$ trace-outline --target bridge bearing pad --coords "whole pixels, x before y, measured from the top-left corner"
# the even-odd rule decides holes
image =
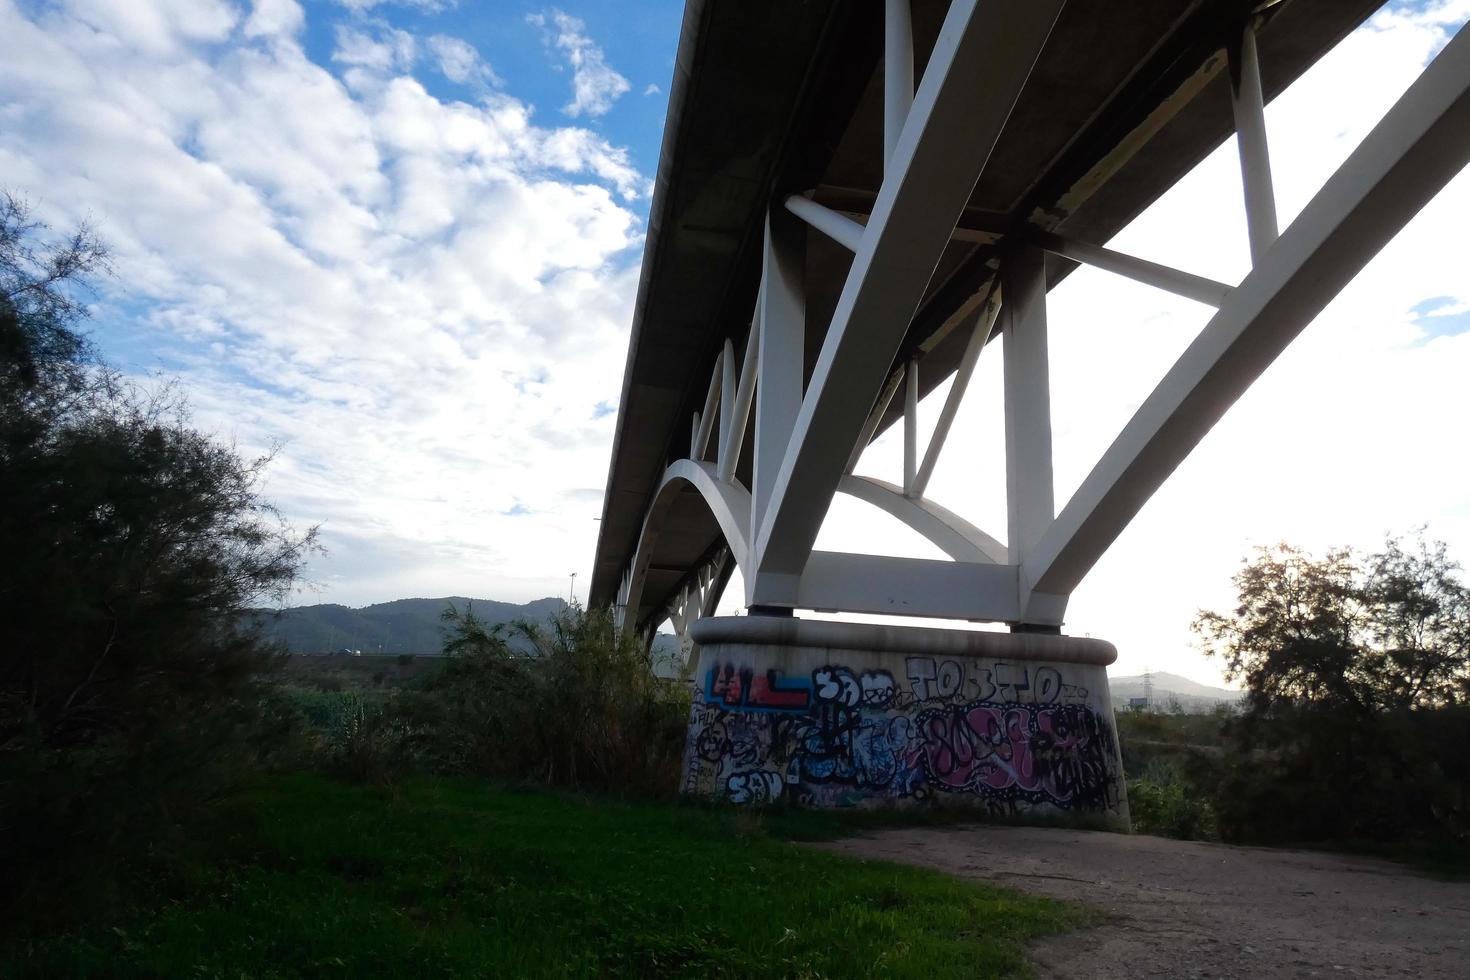
[[[815,807],[948,806],[974,808],[988,816],[1048,819],[1126,830],[1129,825],[1125,783],[1106,673],[1117,651],[1104,640],[1055,635],[998,633],[759,617],[720,617],[701,620],[690,628],[700,652],[681,782],[682,792],[743,805],[781,803]]]

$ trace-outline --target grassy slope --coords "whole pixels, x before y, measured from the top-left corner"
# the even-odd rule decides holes
[[[343,976],[810,976],[994,977],[1026,974],[1021,945],[1030,937],[1082,924],[1088,913],[1061,904],[914,869],[842,858],[777,840],[761,819],[724,810],[597,802],[491,789],[468,781],[422,779],[391,792],[354,788],[306,775],[268,780],[218,811],[188,869],[115,924],[0,951],[0,975],[220,977]],[[788,830],[810,837],[841,830],[844,821],[804,818]]]

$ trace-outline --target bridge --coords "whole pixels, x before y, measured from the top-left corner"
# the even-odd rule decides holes
[[[1125,4],[1054,0],[888,0],[884,3],[690,2],[686,9],[651,215],[589,601],[615,607],[624,627],[647,633],[671,618],[701,685],[691,721],[683,789],[740,803],[782,798],[819,806],[947,800],[997,811],[1070,810],[1126,827],[1127,805],[1104,669],[1117,655],[1106,642],[1059,636],[1070,594],[1132,518],[1242,393],[1385,244],[1470,160],[1470,30],[1455,36],[1285,229],[1277,217],[1263,107],[1379,7],[1375,0],[1137,0]],[[1212,307],[1214,313],[1065,502],[1053,489],[1047,293],[1084,263]],[[1251,268],[1239,283],[1219,282],[1106,247],[1115,234],[1232,134],[1237,138]],[[925,491],[980,356],[1002,356],[1006,527],[979,528]],[[860,497],[923,536],[947,557],[924,559],[822,551],[813,546],[835,493]],[[796,609],[1009,623],[1011,633],[864,626],[791,617]],[[897,424],[905,437],[901,482],[858,475],[853,467],[870,441]],[[918,442],[918,400],[952,378],[929,443]],[[749,617],[712,617],[734,569],[741,571]]]
[[[618,606],[628,626],[649,630],[669,616],[681,630],[712,611],[735,566],[755,612],[812,609],[998,621],[1022,630],[1059,628],[1070,593],[1143,504],[1230,405],[1377,251],[1465,164],[1470,150],[1470,37],[1457,36],[1285,230],[1277,223],[1262,107],[1379,7],[1375,0],[1140,0],[1121,5],[1057,0],[890,0],[883,4],[691,2],[686,10],[646,247],[589,601]],[[1046,293],[1082,262],[1206,303],[1217,311],[1067,501],[1055,501],[1051,473]],[[1253,270],[1239,283],[1219,283],[1101,246],[1230,135],[1237,133]],[[1007,527],[979,529],[924,492],[978,358],[999,338],[1003,359]],[[949,560],[905,559],[814,551],[816,532],[836,492],[873,503],[935,544]],[[902,484],[853,474],[856,457],[880,432],[901,423],[905,438]],[[954,379],[928,446],[916,444],[916,402],[952,375]]]

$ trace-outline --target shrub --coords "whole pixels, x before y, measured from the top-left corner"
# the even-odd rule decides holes
[[[1232,726],[1235,743],[1214,786],[1222,835],[1229,840],[1263,843],[1318,841],[1413,842],[1457,841],[1470,844],[1470,764],[1463,746],[1470,743],[1470,706],[1364,713],[1343,706],[1279,703],[1259,715],[1246,718]]]
[[[209,797],[259,756],[280,719],[266,697],[276,653],[242,623],[245,608],[285,594],[312,544],[312,534],[295,535],[256,494],[265,459],[251,462],[192,428],[181,403],[170,395],[144,397],[96,362],[74,326],[86,310],[71,293],[106,256],[84,228],[59,246],[31,243],[42,230],[15,199],[0,197],[0,491],[0,706],[0,873],[5,897],[32,903],[32,887],[61,891],[78,875],[91,884],[118,857],[143,851],[195,804]]]
[[[417,731],[406,712],[393,710],[383,703],[370,701],[356,694],[339,697],[328,726],[330,768],[337,774],[354,782],[372,784],[391,784],[417,767]]]
[[[1201,612],[1194,623],[1207,653],[1223,658],[1229,676],[1245,680],[1249,691],[1241,717],[1228,724],[1229,747],[1214,788],[1222,833],[1229,839],[1257,841],[1465,842],[1470,833],[1470,765],[1464,748],[1470,738],[1470,592],[1444,544],[1421,538],[1411,542],[1391,537],[1375,555],[1335,548],[1320,559],[1288,545],[1262,549],[1234,576],[1239,602],[1230,613]]]
[[[686,691],[654,677],[648,648],[640,639],[618,630],[609,611],[588,611],[575,607],[557,614],[547,625],[518,623],[508,631],[530,649],[527,654],[513,650],[503,629],[488,628],[474,616],[472,608],[447,610],[446,652],[453,658],[427,686],[423,695],[399,698],[399,716],[427,742],[424,755],[436,769],[526,780],[548,785],[662,796],[674,790],[690,704]]]
[[[1177,765],[1157,761],[1140,777],[1129,780],[1127,790],[1133,828],[1136,832],[1189,840],[1208,840],[1217,838],[1216,817],[1209,799]]]

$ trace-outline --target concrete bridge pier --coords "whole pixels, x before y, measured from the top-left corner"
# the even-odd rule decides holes
[[[792,617],[751,616],[704,618],[690,627],[699,651],[681,791],[743,805],[782,802],[815,807],[947,806],[972,808],[987,816],[1039,818],[1127,830],[1129,823],[1126,789],[1105,667],[1116,659],[1116,649],[1105,641],[1041,633],[998,633],[804,620]]]

